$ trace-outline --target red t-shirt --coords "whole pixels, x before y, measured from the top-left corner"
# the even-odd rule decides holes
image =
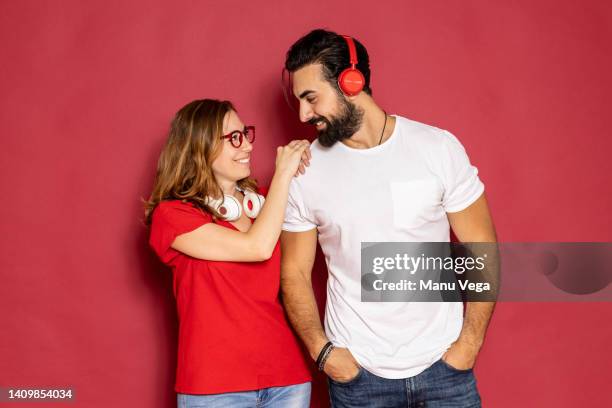
[[[280,248],[277,244],[270,259],[262,262],[228,262],[199,260],[172,249],[170,245],[178,235],[192,231],[207,223],[214,222],[224,227],[236,229],[232,224],[221,220],[213,220],[212,216],[189,203],[174,200],[161,202],[153,213],[150,237],[150,244],[164,263],[172,267],[173,283],[179,318],[179,335],[176,392],[190,394],[209,394],[242,391],[303,383],[311,380],[310,372],[296,338],[290,328],[279,300],[280,268]]]

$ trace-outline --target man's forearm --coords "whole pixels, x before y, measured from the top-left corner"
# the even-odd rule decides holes
[[[290,321],[295,330],[308,349],[310,355],[315,360],[323,347],[328,341],[322,326],[313,290],[311,281],[307,279],[300,273],[283,273],[281,276],[281,284],[284,306]]]
[[[481,298],[476,297],[471,301],[466,301],[466,309],[462,329],[458,341],[474,347],[479,350],[483,343],[488,325],[494,310],[499,289],[500,261],[498,248],[494,234],[478,241],[464,244],[469,250],[472,255],[485,259],[485,267],[480,271],[480,275],[471,276],[477,281],[482,281],[488,283],[491,287],[490,294]],[[473,301],[475,300],[490,300],[488,301]]]
[[[465,315],[462,329],[458,341],[474,347],[478,349],[482,346],[486,332],[490,319],[495,307],[495,302],[467,302]]]

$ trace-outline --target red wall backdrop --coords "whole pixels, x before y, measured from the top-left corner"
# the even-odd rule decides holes
[[[461,139],[484,180],[501,241],[611,241],[612,209],[610,118],[612,9],[607,1],[401,1],[303,2],[269,1],[227,2],[67,1],[3,1],[0,7],[2,58],[0,65],[2,145],[0,155],[2,200],[0,265],[0,387],[74,387],[77,407],[172,407],[177,324],[168,271],[156,261],[146,244],[147,230],[142,226],[140,197],[149,195],[156,161],[171,117],[185,102],[205,96],[234,100],[244,121],[258,125],[258,139],[253,166],[261,182],[270,180],[276,145],[312,134],[285,105],[279,86],[280,71],[288,45],[314,27],[326,27],[362,39],[371,54],[374,96],[386,110],[450,130]],[[612,406],[609,388],[612,308],[610,303],[532,304],[499,303],[476,371],[485,407],[535,407]],[[327,407],[325,385],[318,376],[313,397],[313,407]],[[324,272],[319,262],[316,274],[318,300],[323,303]]]

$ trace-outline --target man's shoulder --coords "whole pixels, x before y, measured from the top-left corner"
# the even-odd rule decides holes
[[[446,130],[414,120],[400,116],[396,116],[396,126],[399,126],[399,130],[402,136],[402,138],[410,142],[414,145],[416,143],[418,147],[434,147],[444,144],[451,134]]]
[[[312,155],[323,156],[328,155],[334,151],[335,150],[332,145],[332,147],[325,147],[319,142],[318,138],[311,142],[310,148],[311,152]]]
[[[437,154],[443,152],[449,144],[457,141],[456,137],[447,130],[439,128],[438,127],[399,116],[397,116],[397,125],[401,134],[401,138],[405,145],[411,149],[432,154]]]
[[[320,166],[332,166],[337,164],[337,160],[341,152],[342,149],[335,145],[330,147],[326,147],[321,144],[318,139],[316,139],[310,143],[311,163],[316,163]]]
[[[333,147],[323,147],[316,138],[310,145],[311,158],[310,162],[310,166],[306,167],[305,173],[293,178],[291,183],[292,187],[300,190],[309,189],[318,189],[322,186],[321,182],[329,177],[333,168],[338,165],[338,158],[335,152],[338,151]]]

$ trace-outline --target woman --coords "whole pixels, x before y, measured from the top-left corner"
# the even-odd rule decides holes
[[[177,113],[172,123],[168,139],[160,157],[152,195],[145,208],[146,223],[151,227],[150,244],[164,263],[172,267],[179,322],[178,363],[175,388],[179,407],[308,407],[310,398],[310,374],[297,341],[289,327],[278,297],[280,276],[280,252],[278,242],[291,178],[304,170],[309,158],[308,141],[295,141],[277,150],[276,168],[264,205],[254,180],[250,178],[250,157],[253,147],[255,129],[242,123],[230,102],[205,99],[190,102]]]

